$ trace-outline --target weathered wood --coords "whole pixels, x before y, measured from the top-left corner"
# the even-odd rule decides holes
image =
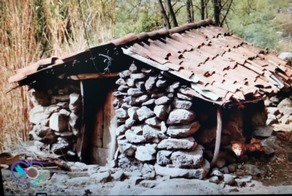
[[[90,79],[105,78],[109,78],[118,77],[118,73],[109,73],[105,74],[97,73],[90,73],[86,74],[81,74],[68,76],[68,79],[75,80],[85,80]]]
[[[123,52],[123,53],[138,60],[147,64],[155,68],[159,69],[163,71],[169,71],[169,68],[166,66],[158,63],[145,57],[139,55],[134,53],[129,49],[122,48]]]
[[[113,103],[113,98],[112,91],[111,91],[107,94],[106,99],[106,101],[104,105],[104,123],[103,140],[103,148],[109,148],[108,144],[110,144],[111,140],[110,129],[111,123],[111,119],[113,116],[114,111],[112,103]]]
[[[103,108],[102,108],[97,112],[95,126],[96,124],[94,131],[93,136],[92,140],[93,138],[93,147],[102,148],[103,146],[103,135],[104,119]]]
[[[84,82],[80,81],[80,85],[81,103],[82,110],[81,113],[81,120],[82,118],[80,131],[77,136],[77,141],[75,145],[74,144],[74,149],[76,152],[79,159],[82,160],[83,158],[83,153],[87,152],[86,151],[86,141],[85,132],[84,115],[84,88],[83,83]]]
[[[211,164],[212,165],[214,165],[216,162],[217,161],[220,149],[221,140],[222,126],[222,115],[221,106],[217,106],[217,124],[216,135],[215,146],[213,158]]]

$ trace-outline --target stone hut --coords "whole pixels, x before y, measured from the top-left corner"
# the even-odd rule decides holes
[[[131,34],[121,38],[70,56],[61,58],[55,57],[38,61],[19,70],[8,80],[20,86],[28,85],[32,106],[29,114],[32,127],[30,135],[41,148],[66,157],[74,157],[88,163],[106,164],[106,160],[113,160],[114,165],[129,171],[134,167],[152,170],[158,174],[202,179],[208,171],[211,163],[215,163],[220,149],[229,145],[233,141],[242,141],[248,143],[257,127],[266,125],[266,116],[264,99],[284,89],[291,90],[292,70],[285,62],[272,53],[257,47],[221,27],[214,26],[212,20],[206,20],[198,23],[192,23],[168,30],[164,29],[147,33]]]

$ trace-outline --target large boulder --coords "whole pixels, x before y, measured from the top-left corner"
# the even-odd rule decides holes
[[[130,88],[127,90],[127,94],[130,96],[138,96],[143,94],[143,92],[138,88]]]
[[[146,91],[149,91],[147,92],[151,91],[154,86],[156,82],[157,78],[156,76],[151,76],[146,80],[145,87]]]
[[[175,109],[171,112],[170,113],[167,122],[167,123],[171,125],[176,124],[188,124],[192,122],[195,118],[195,114],[191,111],[190,111],[183,109]]]
[[[170,157],[172,153],[172,151],[165,150],[161,150],[157,152],[156,160],[157,164],[158,164],[162,166],[164,166],[171,163]]]
[[[138,117],[136,111],[140,108],[136,107],[130,107],[127,111],[129,117],[133,119],[138,120]]]
[[[154,117],[150,118],[146,120],[145,121],[146,124],[156,127],[160,127],[161,126],[161,122],[157,117]]]
[[[77,93],[71,93],[69,96],[69,104],[71,108],[75,108],[74,107],[79,105],[80,103],[81,105],[81,96]]]
[[[135,152],[137,148],[136,146],[127,142],[127,140],[118,140],[119,151],[124,154],[126,155],[124,156],[128,156],[130,157],[135,155]]]
[[[188,138],[180,139],[170,138],[162,140],[158,145],[158,148],[161,149],[168,149],[166,150],[173,149],[191,149],[197,144],[194,139],[195,138],[189,137]]]
[[[156,87],[161,88],[163,88],[167,86],[167,82],[169,82],[167,80],[159,79],[158,81],[157,79],[156,86]]]
[[[54,131],[50,128],[46,126],[40,125],[35,125],[32,130],[33,131],[35,132],[38,137],[42,138],[49,134],[52,134],[50,133]]]
[[[171,99],[166,96],[163,96],[155,100],[155,104],[158,105],[164,105],[170,103]]]
[[[143,73],[134,73],[129,76],[133,79],[144,79],[145,78],[145,74]]]
[[[287,61],[291,66],[292,64],[292,52],[284,52],[280,53],[278,57],[285,61]]]
[[[51,117],[50,116],[49,127],[52,129],[56,131],[63,132],[63,131],[67,131],[68,129],[68,123],[69,117],[67,115],[60,113],[53,113]]]
[[[200,127],[200,126],[199,122],[194,122],[194,123],[187,125],[172,125],[168,127],[167,134],[172,137],[186,137],[190,136],[196,132]]]
[[[137,104],[140,104],[145,102],[149,100],[149,96],[147,94],[143,94],[143,95],[136,97],[134,102]]]
[[[292,115],[292,100],[290,98],[286,98],[284,99],[278,104],[278,108],[281,113],[287,115]]]
[[[176,91],[179,87],[180,86],[180,82],[174,82],[173,84],[169,85],[166,89],[167,92],[171,92],[172,93],[176,92]]]
[[[180,177],[189,178],[202,179],[205,177],[209,170],[209,165],[208,161],[205,160],[204,162],[204,166],[202,168],[196,169],[187,169],[172,167],[164,167],[157,164],[154,165],[154,169],[155,167],[156,174],[164,176],[169,176],[173,178]]]
[[[161,120],[165,120],[167,118],[170,108],[170,106],[168,105],[157,105],[156,107],[155,105],[154,111],[155,115]]]
[[[147,107],[145,106],[143,106],[136,111],[136,112],[138,116],[139,121],[142,121],[146,119],[154,116],[155,115],[153,111]]]
[[[203,160],[203,156],[201,153],[197,153],[197,151],[193,151],[189,152],[185,151],[176,151],[171,154],[171,159],[174,166],[180,168],[198,168],[202,165],[204,158]]]
[[[173,104],[174,108],[181,109],[185,109],[187,110],[191,108],[192,104],[192,102],[187,100],[183,100],[175,99],[174,100]]]
[[[143,128],[143,134],[144,138],[148,141],[158,142],[158,138],[160,134],[164,134],[160,131],[160,129],[147,125],[146,124]]]
[[[131,130],[127,130],[125,134],[126,139],[131,143],[138,143],[145,142],[146,140],[144,136],[143,135],[139,135],[135,133],[135,132]]]
[[[118,118],[127,118],[128,116],[128,114],[126,110],[122,108],[120,108],[115,111],[117,119]]]
[[[50,116],[53,112],[57,111],[60,108],[57,106],[52,106],[44,107],[40,105],[36,105],[35,107],[30,110],[29,115],[29,121],[34,124],[43,124],[42,121],[46,121]]]
[[[273,128],[270,126],[258,126],[254,128],[253,136],[254,135],[259,137],[263,137],[266,138],[271,136],[273,132]]]
[[[145,162],[143,161],[148,161],[155,160],[156,148],[157,145],[155,144],[147,144],[144,146],[138,146],[136,151],[135,156],[136,159]]]

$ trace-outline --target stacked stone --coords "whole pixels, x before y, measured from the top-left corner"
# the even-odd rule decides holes
[[[276,94],[278,95],[273,96],[265,101],[265,104],[267,108],[267,112],[268,116],[266,123],[267,125],[271,125],[275,131],[292,131],[291,125],[292,121],[292,100],[291,91],[289,92],[283,93]]]
[[[81,118],[81,100],[80,91],[78,87],[71,88],[67,88],[61,89],[54,93],[51,89],[44,92],[38,92],[33,89],[30,92],[31,101],[33,106],[29,113],[29,120],[33,129],[29,133],[30,139],[37,140],[36,144],[40,151],[45,149],[58,155],[62,155],[75,156],[74,145],[81,126],[80,122]]]
[[[131,170],[131,166],[142,167],[142,163],[148,163],[154,165],[156,173],[160,175],[169,175],[173,177],[184,177],[201,179],[205,176],[209,169],[209,162],[203,158],[203,147],[196,142],[192,135],[201,127],[192,109],[192,98],[183,93],[181,82],[174,81],[151,69],[139,69],[133,63],[129,69],[120,73],[120,77],[116,82],[119,86],[114,95],[115,96],[114,105],[119,126],[116,131],[119,155],[118,160],[118,167]]]

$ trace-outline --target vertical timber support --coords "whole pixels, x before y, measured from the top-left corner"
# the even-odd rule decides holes
[[[81,128],[79,134],[78,132],[77,146],[77,150],[76,148],[77,155],[80,161],[81,160],[83,159],[82,154],[84,150],[85,145],[84,142],[85,132],[84,115],[84,88],[82,80],[80,80],[80,86],[81,102],[82,107],[81,116]]]
[[[219,153],[220,149],[221,140],[222,128],[222,111],[221,106],[218,105],[217,108],[217,123],[216,134],[215,147],[213,157],[213,159],[211,163],[212,167],[215,164],[218,158]]]

